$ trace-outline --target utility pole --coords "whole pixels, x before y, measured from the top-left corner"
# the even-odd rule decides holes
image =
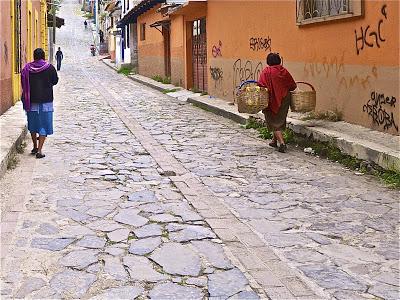
[[[56,8],[57,4],[53,2],[48,3],[52,5],[51,11],[52,13],[52,34],[49,35],[50,39],[49,60],[51,64],[52,62],[53,64],[54,54],[54,50],[56,31]],[[54,1],[56,0],[52,0]]]
[[[95,43],[96,49],[99,44],[99,19],[98,14],[99,4],[99,0],[95,0],[95,15],[96,31]],[[98,50],[99,52],[99,49]]]
[[[49,55],[49,59],[50,63],[53,63],[54,51],[55,33],[55,21],[56,23],[55,14],[55,4],[53,3],[51,3],[52,7],[51,9],[52,15],[53,20],[52,21],[53,32],[54,33],[50,34],[50,44]]]

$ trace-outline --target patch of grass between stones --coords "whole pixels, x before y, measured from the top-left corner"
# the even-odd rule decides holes
[[[164,94],[175,92],[181,90],[178,88],[175,88],[171,89],[167,89],[163,91],[163,95]]]
[[[19,159],[16,154],[13,154],[10,158],[7,164],[7,168],[8,170],[12,170],[16,168],[19,162]]]
[[[134,68],[132,66],[128,65],[126,66],[122,66],[117,72],[117,73],[122,74],[126,76],[131,75],[129,74],[134,74],[135,72]]]
[[[21,154],[25,152],[24,151],[27,145],[26,142],[22,142],[16,149],[17,153]]]
[[[351,170],[357,171],[363,174],[367,174],[372,175],[378,178],[386,185],[391,188],[400,189],[400,173],[392,170],[386,170],[372,162],[368,162],[357,158],[342,152],[340,149],[330,142],[313,141],[312,137],[306,137],[296,134],[290,129],[286,129],[283,134],[287,144],[293,144],[303,148],[311,148],[313,153],[314,154],[322,158],[339,163]],[[264,125],[262,120],[254,118],[250,118],[242,127],[246,129],[256,129],[259,133],[259,137],[266,139],[272,139],[272,133]]]

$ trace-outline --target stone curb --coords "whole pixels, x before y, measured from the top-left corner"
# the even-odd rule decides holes
[[[27,132],[26,121],[23,112],[22,107],[22,103],[18,102],[12,107],[0,116],[0,137],[1,141],[0,146],[1,146],[0,155],[0,179],[5,175],[10,160],[15,154],[18,148],[22,143],[25,137]]]
[[[377,145],[373,143],[368,143],[362,144],[356,139],[333,130],[316,125],[307,124],[307,122],[289,117],[287,120],[289,128],[297,134],[305,136],[313,140],[325,142],[329,141],[345,153],[356,158],[372,162],[387,170],[392,170],[400,173],[400,155],[396,149],[387,150],[383,150]],[[233,105],[229,105],[226,101],[220,100],[213,98],[213,103],[209,103],[204,95],[203,97],[188,97],[186,101],[200,108],[232,120],[243,125],[252,115],[238,113]],[[129,76],[129,78],[137,82],[159,91],[163,92],[176,86],[160,83],[143,76]],[[105,64],[114,69],[116,68],[103,60]],[[259,113],[256,117],[264,118],[263,114]],[[316,123],[323,123],[323,120]],[[341,123],[351,126],[351,124]]]

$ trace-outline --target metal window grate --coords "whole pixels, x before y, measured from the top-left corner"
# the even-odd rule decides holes
[[[304,20],[311,20],[317,18],[329,16],[335,16],[349,13],[349,0],[297,0],[297,21],[300,22]]]

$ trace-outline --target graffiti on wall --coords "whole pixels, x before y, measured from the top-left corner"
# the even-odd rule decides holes
[[[250,80],[258,80],[261,73],[263,69],[263,65],[262,62],[254,63],[248,60],[247,61],[243,61],[240,59],[238,59],[234,62],[233,67],[233,94],[234,98],[236,95],[236,91],[239,86],[243,81]]]
[[[306,62],[304,66],[304,72],[306,77],[309,76],[314,77],[323,74],[327,79],[332,75],[339,76],[341,72],[344,72],[344,51],[340,57],[335,56],[330,58],[326,56],[322,57],[322,62],[316,62],[317,58],[315,56],[312,58],[312,62]]]
[[[3,46],[4,48],[4,59],[6,66],[8,63],[8,49],[7,42],[5,41]]]
[[[221,84],[222,82],[223,76],[223,72],[221,68],[217,67],[210,67],[210,71],[211,77],[215,84],[215,87],[217,87],[217,84]]]
[[[372,91],[370,97],[368,101],[363,107],[363,112],[367,113],[371,117],[373,122],[379,126],[383,125],[383,129],[387,130],[393,127],[398,132],[398,126],[395,122],[394,114],[386,109],[391,108],[395,108],[397,100],[394,96],[387,96],[383,93],[379,93],[375,91]]]
[[[388,5],[384,4],[381,9],[381,13],[383,17],[379,20],[376,26],[373,30],[369,24],[364,28],[361,26],[359,35],[356,29],[355,32],[355,47],[358,56],[362,50],[367,47],[372,48],[375,46],[380,48],[380,43],[387,40],[383,37],[382,30],[382,25],[387,18],[387,6]]]
[[[212,51],[212,55],[214,58],[221,57],[222,57],[222,43],[223,42],[219,41],[218,46],[214,45],[213,44]]]
[[[250,49],[254,51],[258,51],[262,50],[267,51],[272,51],[271,48],[271,39],[269,36],[265,38],[259,37],[253,37],[249,39],[249,41]]]
[[[337,56],[329,57],[325,56],[319,59],[314,55],[310,62],[306,62],[303,69],[305,77],[313,77],[322,76],[325,78],[330,78],[333,76],[336,80],[338,84],[338,92],[343,89],[347,89],[351,88],[356,85],[360,86],[361,88],[366,89],[371,87],[370,79],[378,78],[378,71],[376,66],[371,67],[371,71],[360,74],[350,74],[345,72],[344,59],[344,51],[341,56]]]

